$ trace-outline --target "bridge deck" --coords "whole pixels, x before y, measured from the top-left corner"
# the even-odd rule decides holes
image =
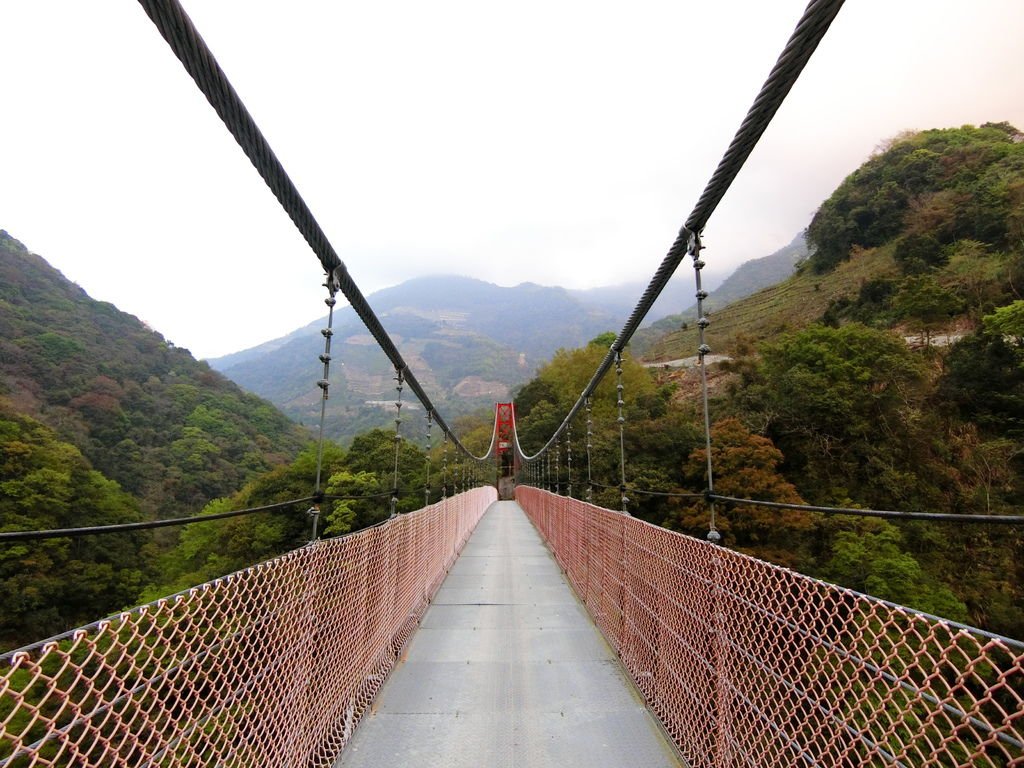
[[[407,651],[353,737],[335,768],[423,766],[505,766],[573,768],[634,765],[646,768],[677,767],[681,764],[608,646],[565,581],[559,567],[516,502],[497,502],[488,510],[430,606]]]

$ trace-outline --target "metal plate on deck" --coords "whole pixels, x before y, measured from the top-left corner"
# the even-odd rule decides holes
[[[542,605],[472,604],[433,604],[421,623],[423,629],[451,628],[456,629],[509,629],[515,627],[526,629],[538,628],[548,630],[578,628],[581,621],[586,622],[590,619],[581,605],[576,601],[569,603]]]
[[[498,502],[488,511],[430,606],[401,663],[397,666],[337,764],[337,768],[426,767],[607,768],[629,766],[677,768],[681,763],[656,723],[526,517],[514,502]]]
[[[515,591],[511,588],[486,591],[468,588],[447,588],[443,586],[437,593],[433,603],[438,604],[463,605],[470,604],[509,604],[550,605],[564,605],[579,604],[567,585],[557,587],[540,587]]]

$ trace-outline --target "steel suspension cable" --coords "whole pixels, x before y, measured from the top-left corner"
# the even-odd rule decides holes
[[[448,499],[448,434],[446,431],[443,435],[443,450],[442,473],[442,500]]]
[[[567,496],[571,498],[573,497],[572,488],[572,425],[570,424],[567,430],[567,439],[566,443],[567,453]]]
[[[624,435],[625,419],[623,409],[624,405],[622,376],[623,372],[620,353],[616,352],[615,359],[615,365],[617,380],[616,384],[617,402],[617,420],[619,435],[620,497],[622,512],[628,514],[628,498],[626,494],[627,487],[626,482],[626,463],[624,441]]]
[[[561,496],[561,464],[560,460],[561,454],[561,445],[560,440],[556,435],[555,446],[555,493]]]
[[[593,433],[592,428],[593,424],[592,419],[592,405],[589,397],[585,399],[586,422],[586,450],[587,472],[587,481],[586,502],[593,502],[593,487],[591,461],[592,443]]]
[[[686,255],[693,235],[700,234],[780,107],[841,8],[845,0],[811,0],[790,38],[695,206],[616,339],[577,400],[553,435],[536,453],[529,455],[522,451],[517,439],[516,448],[523,458],[533,458],[549,448],[557,435],[561,434],[613,365],[617,354],[622,352]]]
[[[314,492],[318,495],[321,491],[321,481],[326,411],[330,383],[329,378],[331,355],[331,345],[333,333],[333,316],[336,303],[334,287],[328,283],[324,285],[328,288],[329,295],[325,302],[328,308],[328,318],[327,327],[321,330],[324,340],[324,350],[319,359],[323,365],[323,376],[316,384],[322,390],[317,450],[315,486]]]
[[[412,391],[427,410],[433,412],[436,423],[452,440],[458,450],[473,456],[436,409],[360,290],[232,85],[178,0],[138,0],[160,33],[273,193],[319,260],[328,277],[328,283],[343,294],[394,367],[401,372]],[[476,458],[491,458],[489,454]]]
[[[329,295],[325,302],[328,308],[328,318],[327,327],[321,330],[324,340],[324,350],[319,359],[323,365],[323,376],[316,384],[321,390],[321,409],[318,434],[314,496],[322,496],[321,486],[327,400],[329,396],[330,379],[331,345],[333,334],[333,322],[334,308],[336,304],[336,287],[328,280],[324,285],[328,290]],[[311,541],[317,540],[320,509],[319,502],[314,502],[308,511],[312,520]]]
[[[424,496],[424,506],[430,505],[430,479],[431,457],[430,459],[431,443],[432,412],[428,410],[426,416],[426,426],[425,463]]]
[[[700,372],[702,409],[705,445],[706,481],[707,504],[709,513],[709,529],[706,536],[709,541],[716,543],[721,542],[721,536],[716,527],[716,511],[714,502],[711,497],[714,493],[714,477],[713,472],[711,426],[708,390],[707,359],[710,349],[706,342],[705,333],[710,324],[704,312],[704,301],[708,295],[702,286],[702,271],[705,264],[699,255],[703,247],[699,233],[694,233],[690,240],[689,251],[693,261],[697,304],[698,325],[698,353]]]
[[[396,384],[397,398],[395,404],[396,409],[394,443],[394,465],[392,491],[390,506],[390,516],[394,517],[397,513],[400,450],[402,440],[400,430],[402,420],[401,416],[403,383],[403,377],[401,369],[396,369],[396,374],[394,378]]]

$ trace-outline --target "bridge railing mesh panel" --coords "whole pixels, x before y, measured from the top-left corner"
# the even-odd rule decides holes
[[[691,766],[1016,766],[1024,763],[1024,644],[913,611],[579,501],[532,488],[517,488],[517,499],[547,541],[572,584],[654,712]]]
[[[481,487],[350,536],[317,542],[274,560],[0,658],[0,766],[7,768],[39,766],[331,766],[388,673],[430,599],[496,492]]]

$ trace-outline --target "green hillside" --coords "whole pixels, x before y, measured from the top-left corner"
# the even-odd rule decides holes
[[[853,321],[927,336],[940,329],[977,326],[983,314],[1016,298],[1024,273],[1024,136],[1012,126],[1004,123],[902,134],[850,175],[820,208],[806,232],[811,253],[793,278],[708,314],[712,324],[708,334],[714,352],[733,353],[741,342],[774,338],[786,331],[819,321],[834,325]],[[649,346],[648,359],[665,359],[692,356],[697,345],[695,327],[672,331]]]
[[[752,340],[769,339],[787,331],[797,329],[822,320],[831,305],[853,302],[859,297],[863,287],[874,281],[897,277],[899,271],[888,247],[858,254],[858,258],[840,263],[828,276],[818,275],[805,267],[792,277],[725,306],[720,310],[706,313],[712,324],[706,334],[715,353],[733,354],[742,345]],[[692,318],[686,327],[671,331],[650,344],[643,357],[650,360],[667,360],[694,356],[698,345],[697,328]]]
[[[6,649],[101,617],[134,601],[143,583],[142,550],[146,539],[141,535],[119,534],[104,538],[90,537],[71,543],[65,539],[0,545],[0,589],[4,595],[0,615],[0,649]],[[7,530],[28,530],[116,524],[142,520],[138,502],[116,484],[92,468],[76,447],[58,439],[54,431],[31,418],[11,412],[0,400],[0,528]]]
[[[198,514],[210,501],[235,494],[258,478],[273,477],[311,438],[268,403],[247,393],[112,304],[96,301],[5,232],[0,229],[0,528],[11,531],[95,526]],[[137,603],[147,584],[171,580],[170,554],[180,531],[160,531],[0,544],[0,648],[7,649],[72,628]],[[298,495],[306,495],[313,486],[309,480]]]
[[[293,457],[309,436],[264,400],[246,393],[183,349],[177,349],[134,317],[108,303],[96,301],[4,231],[0,230],[0,395],[12,411],[32,417],[52,428],[61,439],[75,446],[95,469],[114,481],[136,498],[145,516],[177,516],[200,509],[209,499],[232,493],[252,477]]]

